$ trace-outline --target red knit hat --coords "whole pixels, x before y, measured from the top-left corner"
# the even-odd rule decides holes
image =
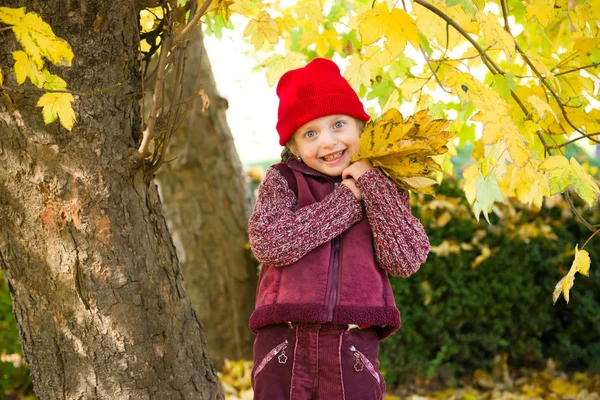
[[[280,79],[277,86],[277,94],[280,100],[279,104],[277,128],[280,137],[279,144],[284,146],[299,127],[312,120],[332,114],[344,114],[365,121],[370,119],[357,95],[342,75],[337,65],[329,59],[316,58],[304,67],[286,72]]]

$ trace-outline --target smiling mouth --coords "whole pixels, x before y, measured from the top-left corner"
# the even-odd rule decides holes
[[[329,162],[333,161],[340,158],[344,155],[345,151],[346,150],[343,150],[336,153],[326,156],[321,157],[324,161]]]

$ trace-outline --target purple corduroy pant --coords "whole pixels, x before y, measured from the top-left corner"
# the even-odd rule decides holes
[[[378,335],[374,328],[347,330],[347,325],[319,324],[278,324],[264,327],[259,330],[254,345],[254,366],[252,372],[252,384],[255,400],[306,400],[310,399],[327,400],[381,400],[385,391],[385,382],[379,370],[378,353]]]

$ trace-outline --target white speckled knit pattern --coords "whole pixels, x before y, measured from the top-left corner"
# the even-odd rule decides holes
[[[363,218],[363,209],[352,193],[346,186],[340,185],[321,201],[296,210],[297,198],[280,172],[273,168],[269,168],[259,188],[257,199],[254,209],[249,221],[249,234],[251,247],[255,256],[259,261],[274,266],[284,266],[294,263],[314,248],[333,239],[354,224]]]
[[[374,168],[361,176],[357,182],[363,196],[367,217],[372,231],[376,257],[379,265],[393,275],[406,277],[417,271],[422,263],[426,261],[430,248],[429,240],[420,221],[411,214],[408,191],[399,189],[378,169]]]

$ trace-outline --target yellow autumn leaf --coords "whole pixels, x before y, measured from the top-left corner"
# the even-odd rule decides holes
[[[0,87],[4,86],[3,85],[3,78],[2,69],[0,66]]]
[[[570,160],[571,172],[570,180],[575,192],[591,207],[596,201],[600,193],[600,188],[592,176],[586,171],[583,168],[573,156]]]
[[[529,20],[535,17],[538,21],[543,27],[547,27],[550,22],[555,17],[556,11],[554,7],[555,5],[555,0],[525,0],[525,6],[527,15],[527,19]]]
[[[474,269],[476,268],[489,257],[492,253],[489,247],[485,245],[484,244],[481,248],[481,254],[480,254],[475,258],[471,264],[471,268]]]
[[[476,182],[479,176],[479,171],[478,162],[467,167],[463,171],[463,190],[469,204],[473,204],[475,200],[476,196]]]
[[[402,114],[395,108],[389,110],[377,119],[368,122],[360,139],[360,148],[358,154],[353,155],[353,160],[368,159],[376,166],[381,168],[384,173],[399,187],[421,193],[434,194],[432,186],[438,182],[432,176],[433,171],[441,171],[441,167],[431,157],[448,152],[447,144],[454,136],[454,132],[446,131],[451,121],[445,120],[433,120],[426,110],[422,110],[404,121]]]
[[[574,50],[579,51],[586,55],[590,53],[600,45],[600,38],[578,38],[574,40],[574,47],[573,45]]]
[[[46,58],[54,64],[61,66],[71,66],[73,57],[74,56],[70,46],[66,41],[56,36],[49,25],[45,22],[35,13],[27,13],[18,23],[13,26],[13,31],[17,39],[30,56],[37,64],[39,69],[42,67],[42,57]]]
[[[350,65],[345,69],[344,76],[348,81],[355,91],[359,91],[361,85],[369,86],[370,82],[373,65],[371,61],[367,59],[363,59],[360,54],[354,54],[350,60]]]
[[[551,85],[553,85],[556,90],[560,91],[561,86],[560,83],[556,77],[549,69],[540,57],[531,53],[526,51],[528,59],[537,71],[544,77],[548,80]]]
[[[43,107],[42,111],[45,124],[49,124],[59,118],[62,126],[69,131],[71,130],[75,121],[75,114],[71,104],[74,100],[73,96],[69,93],[46,93],[41,97],[37,103],[37,107]]]
[[[229,6],[229,10],[233,13],[237,13],[246,17],[254,17],[256,14],[257,7],[255,7],[253,0],[236,0]]]
[[[44,78],[44,88],[50,90],[66,90],[67,86],[66,82],[58,76],[50,73],[46,68],[43,72]]]
[[[553,300],[555,304],[562,292],[564,298],[567,303],[569,302],[569,292],[574,283],[575,275],[578,271],[581,275],[589,276],[589,269],[591,261],[588,252],[584,250],[578,250],[578,245],[576,245],[575,252],[575,258],[569,271],[556,285],[553,295]]]
[[[566,157],[560,155],[549,157],[540,164],[539,169],[549,172],[550,191],[550,195],[564,192],[568,187],[572,187],[579,196],[590,206],[594,204],[600,194],[600,189],[591,175],[583,169],[576,159],[572,157],[569,162]]]
[[[244,32],[244,37],[250,36],[250,41],[258,51],[263,45],[265,40],[273,44],[277,44],[279,39],[279,30],[275,21],[266,10],[262,10],[256,19],[251,19],[248,24]]]
[[[418,34],[416,24],[412,17],[403,10],[394,7],[390,13],[385,3],[379,3],[371,10],[366,12],[359,25],[359,31],[361,38],[361,44],[366,45],[374,43],[385,37],[385,47],[390,50],[392,57],[397,57],[403,52],[407,42],[411,43],[414,48],[418,50],[419,44]]]
[[[336,31],[330,29],[326,29],[321,33],[314,31],[307,31],[302,34],[299,39],[300,47],[305,48],[314,44],[316,45],[315,50],[318,56],[323,57],[332,49],[337,52],[341,52],[342,48],[342,43]]]
[[[536,95],[530,95],[526,100],[526,102],[530,103],[538,115],[540,119],[544,119],[546,112],[549,112],[554,118],[554,119],[558,121],[558,116],[547,102],[543,100]]]
[[[25,7],[18,8],[0,7],[0,22],[1,22],[7,25],[16,25],[25,15]]]
[[[305,29],[309,30],[313,30],[317,31],[319,27],[324,21],[322,6],[319,0],[303,0],[296,3],[295,8],[298,16],[299,22]]]
[[[364,46],[363,48],[364,54],[363,58],[368,59],[374,67],[380,68],[382,69],[387,66],[392,62],[391,52],[385,48],[379,46],[373,45],[375,46]]]
[[[270,57],[261,64],[262,66],[267,68],[266,76],[268,84],[272,87],[284,73],[290,70],[299,68],[303,66],[306,59],[306,57],[303,53],[292,52],[285,55],[285,56],[277,54]]]
[[[16,78],[18,84],[23,84],[27,77],[34,85],[38,87],[42,87],[45,81],[45,77],[42,71],[39,70],[37,64],[32,60],[29,57],[24,51],[19,50],[12,53],[15,62],[14,67]]]
[[[502,138],[512,160],[520,167],[525,166],[532,156],[531,150],[526,145],[514,119],[510,117],[507,102],[497,93],[468,73],[453,71],[448,71],[445,83],[461,100],[475,105],[479,112],[472,120],[483,122],[483,132],[482,143],[487,144],[493,144]]]
[[[487,15],[483,13],[478,13],[478,15],[480,22],[486,47],[497,44],[501,47],[509,61],[512,59],[515,53],[515,42],[513,38],[500,24],[497,16],[490,12]]]

